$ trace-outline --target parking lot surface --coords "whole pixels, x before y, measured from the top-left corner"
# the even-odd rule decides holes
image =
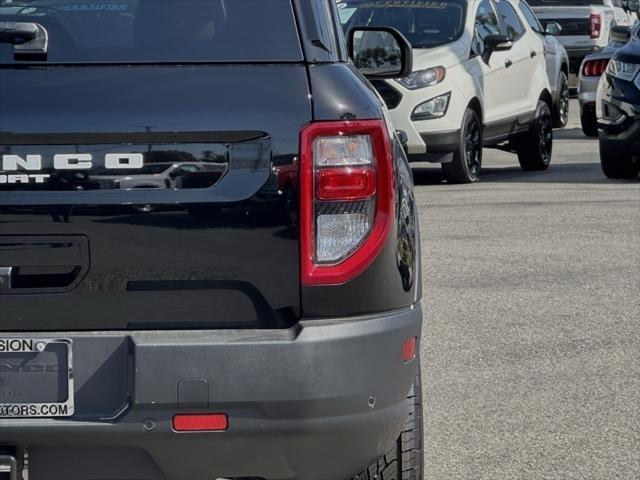
[[[446,185],[436,167],[414,168],[423,242],[425,321],[422,355],[426,427],[427,480],[476,479],[640,479],[640,181],[608,181],[600,171],[597,141],[583,137],[577,122],[577,103],[572,103],[573,117],[568,129],[557,131],[553,163],[548,172],[521,172],[515,156],[486,149],[481,183],[474,185]]]

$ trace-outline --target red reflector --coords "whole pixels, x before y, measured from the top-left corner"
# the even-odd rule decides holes
[[[417,337],[412,338],[408,339],[403,342],[402,351],[402,362],[408,362],[412,360],[416,357]]]
[[[208,431],[224,431],[228,429],[228,416],[225,414],[216,413],[218,414],[181,414],[173,416],[173,429],[178,432],[195,432],[199,431],[203,432]]]
[[[355,200],[368,198],[375,194],[376,188],[376,178],[375,171],[371,168],[330,168],[319,170],[316,175],[316,194],[318,199],[323,200]]]

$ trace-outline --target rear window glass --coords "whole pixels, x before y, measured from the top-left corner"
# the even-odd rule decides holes
[[[604,5],[604,0],[587,0],[589,1],[581,0],[527,0],[529,5],[534,7],[539,6],[581,6],[600,5]]]
[[[48,62],[62,63],[211,62],[296,61],[303,59],[292,6],[290,0],[16,0],[0,0],[0,22],[19,22],[36,23],[45,27],[49,36]],[[14,63],[13,46],[0,42],[0,63]]]
[[[340,19],[345,31],[357,26],[385,26],[397,28],[407,38],[414,48],[432,48],[455,41],[463,34],[466,15],[466,0],[443,0],[439,1],[425,0],[336,0]]]

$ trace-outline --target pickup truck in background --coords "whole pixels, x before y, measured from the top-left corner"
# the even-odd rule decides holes
[[[562,29],[558,38],[567,51],[570,59],[570,73],[577,73],[584,57],[592,53],[600,51],[608,45],[610,31],[613,26],[630,26],[634,21],[635,14],[630,13],[625,0],[532,0],[528,2],[544,26],[547,22],[557,22]]]

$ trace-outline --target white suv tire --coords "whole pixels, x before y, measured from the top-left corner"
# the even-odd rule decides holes
[[[442,169],[446,179],[450,183],[473,183],[478,181],[480,175],[482,163],[482,123],[481,118],[478,112],[468,106],[464,114],[460,131],[460,136],[458,149],[454,152],[452,161],[447,163],[442,163]]]

